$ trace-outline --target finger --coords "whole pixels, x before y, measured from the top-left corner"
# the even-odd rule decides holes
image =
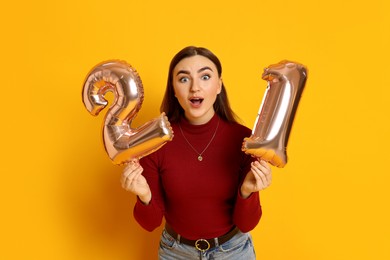
[[[263,160],[261,160],[259,161],[261,165],[262,165],[269,170],[271,169],[270,165],[267,161]]]
[[[127,183],[132,181],[136,175],[140,170],[139,168],[135,168],[135,169],[130,170],[124,174],[123,175],[123,181]]]
[[[121,176],[121,183],[124,184],[127,178],[131,175],[134,170],[130,167],[126,167]]]
[[[253,167],[257,169],[259,171],[264,172],[262,173],[267,174],[268,170],[266,166],[262,163],[258,161],[256,161],[253,163]]]
[[[261,160],[258,165],[259,169],[264,173],[267,179],[268,185],[269,185],[272,179],[272,175],[271,173],[272,171],[270,165],[265,161]]]
[[[271,169],[266,161],[262,160],[259,161],[258,160],[256,165],[258,166],[260,170],[266,174],[271,170]]]
[[[128,166],[123,173],[121,177],[121,180],[122,186],[127,186],[126,183],[127,183],[134,177],[132,177],[136,172],[140,170],[142,171],[142,167],[141,169],[140,165],[133,164],[133,165]]]
[[[258,162],[254,163],[254,170],[253,170],[255,174],[259,174],[258,175],[261,180],[262,189],[264,189],[271,185],[272,179],[271,169],[267,162],[263,161]]]
[[[255,178],[258,184],[262,187],[263,187],[267,184],[267,180],[266,176],[263,172],[259,163],[260,162],[254,162],[252,165],[252,171]]]
[[[136,182],[138,178],[142,173],[143,169],[140,167],[138,167],[125,179],[124,184],[125,187],[129,188]]]
[[[264,168],[265,166],[265,171],[263,171],[266,176],[266,177],[268,181],[268,185],[270,185],[272,180],[272,171],[271,167],[269,163],[263,160],[261,160],[260,163]]]
[[[125,171],[131,170],[136,168],[141,165],[139,163],[138,161],[132,161],[130,162],[126,165],[126,166],[124,170]]]
[[[131,174],[132,170],[125,168],[123,172],[122,171],[121,180],[122,182]]]

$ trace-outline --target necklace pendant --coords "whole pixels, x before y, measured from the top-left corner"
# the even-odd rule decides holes
[[[203,158],[200,154],[198,157],[199,162],[200,161],[204,160],[203,159]]]

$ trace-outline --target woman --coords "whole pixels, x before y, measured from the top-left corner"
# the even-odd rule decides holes
[[[137,195],[137,201],[134,210],[134,217],[144,229],[151,231],[160,226],[164,217],[166,222],[161,239],[159,251],[159,259],[255,259],[255,253],[249,232],[259,223],[262,213],[259,197],[259,192],[270,185],[272,176],[268,163],[245,154],[241,150],[243,139],[251,134],[251,130],[237,122],[228,101],[226,90],[221,78],[222,70],[221,64],[217,57],[207,49],[191,46],[185,48],[175,55],[170,64],[166,91],[160,110],[165,111],[175,133],[174,139],[154,153],[144,158],[138,163],[128,164],[122,176],[122,186]]]

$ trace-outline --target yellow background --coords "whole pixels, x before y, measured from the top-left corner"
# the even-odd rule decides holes
[[[7,259],[156,259],[160,229],[152,233],[142,230],[131,216],[135,197],[121,189],[119,181],[122,168],[112,164],[105,153],[100,138],[104,113],[96,118],[89,115],[83,106],[81,98],[82,83],[88,71],[97,63],[109,59],[122,59],[132,64],[139,72],[144,84],[145,102],[133,125],[142,124],[156,116],[165,86],[168,65],[172,56],[184,46],[195,45],[209,47],[221,59],[224,69],[223,76],[233,108],[248,127],[252,128],[267,84],[261,78],[263,68],[284,59],[297,61],[309,67],[309,77],[296,117],[288,146],[289,162],[284,169],[274,169],[274,184],[261,194],[264,214],[260,223],[252,232],[258,259],[276,260],[295,259],[390,259],[389,193],[390,173],[388,167],[390,142],[389,133],[389,86],[390,6],[387,0],[355,1],[340,1],[284,0],[276,1],[250,0],[241,2],[200,0],[196,1],[148,1],[114,0],[58,1],[39,0],[35,1],[8,1],[2,6],[1,25],[1,177],[0,186],[1,229],[0,258]]]

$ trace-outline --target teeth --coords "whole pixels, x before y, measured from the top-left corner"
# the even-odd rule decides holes
[[[194,103],[195,102],[201,102],[204,100],[201,98],[192,98],[190,101]]]

